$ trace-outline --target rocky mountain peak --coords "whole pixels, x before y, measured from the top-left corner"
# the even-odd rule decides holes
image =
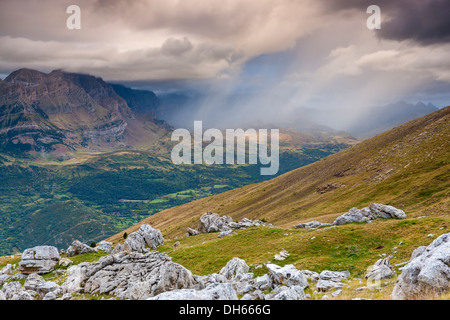
[[[24,68],[12,72],[2,83],[0,90],[0,135],[5,135],[0,148],[7,149],[33,151],[49,153],[59,149],[64,153],[80,148],[87,148],[97,150],[108,149],[120,146],[125,146],[146,135],[154,136],[154,132],[142,129],[144,121],[152,121],[154,128],[160,125],[154,118],[135,120],[134,114],[124,99],[116,93],[113,87],[98,77],[85,74],[70,73],[62,70],[54,70],[49,73]],[[139,135],[133,134],[133,141],[127,141],[128,129],[130,120]]]

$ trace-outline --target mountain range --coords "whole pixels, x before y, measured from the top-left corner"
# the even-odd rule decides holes
[[[62,156],[66,156],[79,150],[92,151],[100,151],[113,150],[119,148],[125,149],[136,145],[145,145],[148,149],[152,146],[161,146],[160,141],[170,126],[159,120],[151,113],[142,113],[137,103],[128,104],[112,87],[101,79],[90,75],[70,73],[59,70],[55,70],[47,74],[35,70],[21,69],[13,72],[0,83],[0,103],[1,107],[0,124],[1,149],[15,152],[50,153]]]

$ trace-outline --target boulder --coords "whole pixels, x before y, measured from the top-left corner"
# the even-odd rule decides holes
[[[310,280],[314,282],[317,282],[319,279],[320,278],[319,273],[313,271],[307,270],[301,270],[301,271],[305,276],[308,280]]]
[[[305,300],[306,296],[303,290],[302,286],[298,286],[297,285],[293,286],[285,287],[287,286],[281,286],[275,289],[269,294],[265,296],[265,300]]]
[[[221,231],[219,235],[218,234],[218,238],[221,238],[231,234],[233,231],[234,230],[231,229],[227,230]]]
[[[402,272],[397,280],[391,297],[396,300],[401,300],[418,299],[438,296],[441,294],[450,290],[450,233],[441,235],[437,238],[429,245],[425,247],[420,247],[413,252],[409,263],[403,267]]]
[[[322,223],[318,221],[315,220],[310,222],[298,224],[293,227],[297,229],[299,228],[312,229],[323,227],[330,226],[333,224],[326,223]]]
[[[213,232],[222,231],[230,229],[228,226],[228,224],[233,222],[233,219],[230,217],[225,215],[221,217],[216,213],[207,212],[200,217],[200,220],[198,224],[198,231],[201,233],[206,233]]]
[[[199,235],[200,233],[200,232],[194,229],[188,227],[187,230],[187,236],[192,236]]]
[[[369,206],[370,211],[374,214],[376,218],[393,219],[405,219],[406,215],[404,211],[396,208],[392,206],[375,203],[371,203]]]
[[[14,281],[12,282],[5,283],[1,291],[3,294],[4,300],[33,300],[37,297],[37,293],[33,291],[27,290],[24,288],[22,286],[19,282]]]
[[[238,300],[237,294],[233,287],[230,283],[213,283],[215,284],[210,284],[205,288],[200,290],[190,289],[180,289],[161,293],[151,298],[146,299],[149,300]]]
[[[137,252],[142,253],[147,245],[152,249],[156,249],[160,245],[164,244],[164,240],[161,231],[153,228],[148,224],[144,224],[140,226],[139,230],[134,232],[129,235],[122,245],[117,245],[116,248],[111,252],[116,253],[123,251],[132,252]]]
[[[371,214],[370,210],[367,208],[359,209],[355,208],[351,208],[348,212],[338,217],[333,223],[335,225],[341,225],[349,223],[359,223],[368,222],[374,219],[374,218]]]
[[[274,260],[280,261],[284,260],[291,255],[285,250],[282,250],[278,255],[277,253],[274,257]]]
[[[24,274],[28,274],[35,273],[42,274],[51,272],[57,264],[60,258],[57,248],[52,246],[38,246],[24,250],[21,259],[19,263],[19,270]]]
[[[252,283],[254,288],[258,290],[265,291],[271,288],[273,283],[273,281],[271,277],[267,274],[264,275],[256,278],[255,278]]]
[[[111,253],[113,249],[113,244],[111,242],[105,241],[101,241],[96,248],[98,252],[98,250],[99,250],[103,251],[107,253]]]
[[[304,289],[310,287],[305,276],[300,270],[296,269],[294,265],[290,264],[283,267],[273,264],[268,264],[265,266],[269,269],[270,276],[274,284],[281,285],[286,285],[290,287],[293,286],[298,286]]]
[[[247,218],[243,218],[241,222],[234,222],[232,218],[226,215],[220,217],[217,213],[207,212],[201,216],[198,225],[198,231],[193,229],[187,228],[187,235],[195,235],[199,233],[205,233],[221,231],[220,238],[230,234],[233,229],[245,228],[249,227],[265,225],[265,223],[261,221],[257,220],[252,220]]]
[[[335,281],[319,279],[319,280],[316,285],[317,290],[320,292],[327,292],[331,290],[332,289],[339,289],[343,288],[344,284],[343,283],[339,281]]]
[[[316,285],[317,290],[321,292],[327,292],[331,290],[332,289],[341,289],[344,285],[345,284],[341,281],[347,279],[350,277],[350,273],[347,271],[339,272],[335,271],[323,270],[319,275],[319,279]]]
[[[189,289],[194,288],[198,289],[199,285],[195,280],[191,272],[182,266],[173,262],[167,255],[157,252],[151,252],[144,254],[136,252],[123,252],[113,254],[100,258],[97,262],[89,263],[83,263],[69,268],[67,280],[62,286],[63,293],[74,293],[107,294],[113,295],[120,299],[143,300],[161,293],[167,291],[179,289]]]
[[[9,280],[9,278],[10,280],[12,276],[10,275],[4,274],[0,274],[0,287],[4,285],[3,284]]]
[[[393,277],[396,273],[394,269],[391,265],[388,258],[383,258],[385,259],[379,259],[374,265],[369,268],[369,271],[365,276],[366,279],[374,280],[376,281],[389,279]]]
[[[72,244],[67,250],[67,256],[69,257],[82,254],[93,252],[96,252],[96,249],[89,246],[80,242],[79,240],[75,240]]]
[[[249,269],[249,267],[244,260],[236,257],[235,257],[229,261],[220,271],[219,274],[224,276],[226,279],[230,280],[238,278],[240,278],[244,275],[248,273]]]
[[[66,267],[73,263],[73,261],[67,258],[61,258],[59,262],[59,265],[63,267]]]
[[[341,225],[349,223],[357,223],[370,222],[378,218],[382,218],[386,219],[390,218],[395,219],[405,219],[406,217],[405,212],[392,206],[375,203],[371,203],[369,206],[362,209],[352,208],[346,213],[340,216],[334,221],[333,225]]]
[[[9,264],[8,264],[0,270],[0,275],[12,275],[13,273],[13,265]]]
[[[36,273],[31,273],[33,274],[28,275],[24,284],[24,287],[26,290],[37,291],[38,286],[45,282],[44,278]]]

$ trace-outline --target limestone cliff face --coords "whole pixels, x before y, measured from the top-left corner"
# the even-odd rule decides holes
[[[127,139],[129,122],[133,123],[133,127],[144,125],[136,124],[134,112],[130,108],[125,100],[114,91],[113,87],[101,79],[90,75],[70,73],[59,70],[55,70],[47,74],[35,70],[21,69],[11,73],[4,81],[0,82],[0,148],[5,149],[38,152],[49,152],[74,150],[82,147],[96,150],[100,150],[117,147],[130,147]],[[158,129],[158,121],[153,121],[154,129]],[[151,135],[156,130],[149,130]],[[135,134],[132,141],[136,141]]]

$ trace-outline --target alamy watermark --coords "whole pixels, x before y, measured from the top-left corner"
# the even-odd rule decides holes
[[[77,30],[81,29],[81,8],[77,5],[71,5],[66,8],[66,13],[71,15],[66,19],[66,25],[69,30]],[[371,5],[366,9],[366,13],[371,14],[371,16],[367,19],[366,24],[367,28],[371,30],[377,29],[381,29],[381,8],[377,5]]]
[[[367,20],[366,23],[367,28],[371,30],[377,29],[381,29],[381,10],[379,6],[375,5],[371,5],[367,8],[366,13],[371,14]]]
[[[212,128],[203,132],[203,126],[202,121],[194,121],[194,126],[193,139],[189,130],[185,129],[177,129],[172,132],[171,140],[180,142],[172,148],[171,157],[172,162],[177,165],[182,164],[222,164],[258,164],[258,159],[260,164],[269,166],[260,168],[260,175],[276,175],[279,169],[279,129],[270,129],[270,135],[267,129],[260,129],[257,131],[254,129],[225,129],[225,139],[221,130]],[[268,148],[269,140],[270,136],[270,154]],[[203,148],[205,141],[210,143]]]

